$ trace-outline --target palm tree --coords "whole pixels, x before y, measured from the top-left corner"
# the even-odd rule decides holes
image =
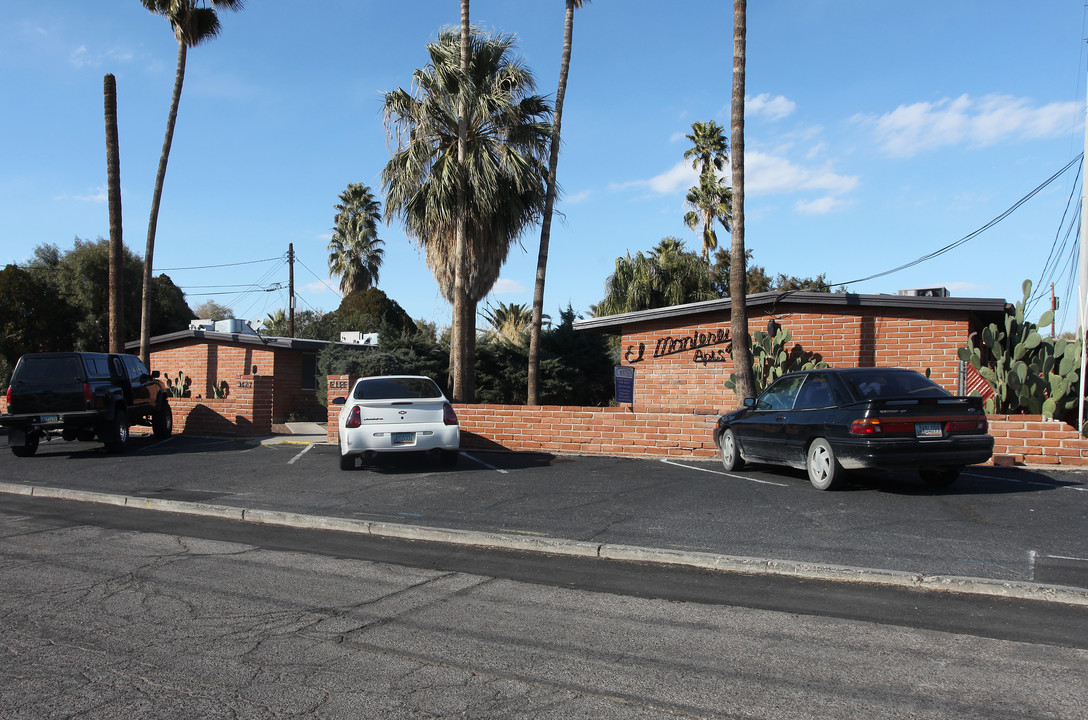
[[[543,213],[532,310],[533,314],[528,362],[527,405],[539,405],[539,359],[543,317],[543,309],[546,269],[549,252],[551,223],[557,190],[556,176],[561,134],[561,124],[572,46],[574,9],[580,9],[588,0],[565,0],[566,7],[561,65],[555,104],[550,148],[544,213]]]
[[[275,311],[268,314],[261,326],[263,334],[271,336],[283,336],[287,334],[289,329],[289,321],[285,309],[280,308]]]
[[[340,290],[345,296],[357,290],[365,290],[377,284],[379,277],[379,269],[384,256],[383,241],[377,235],[377,223],[381,221],[380,206],[368,186],[358,183],[349,183],[346,190],[339,195],[340,203],[336,205],[335,225],[328,248],[330,252],[328,260],[330,273],[340,277]]]
[[[505,340],[516,343],[529,329],[533,319],[532,312],[529,307],[523,304],[508,304],[500,302],[497,306],[488,306],[482,313],[495,335]]]
[[[682,240],[668,236],[646,255],[640,252],[633,257],[628,253],[625,257],[617,258],[615,272],[606,280],[606,296],[594,311],[596,315],[609,315],[712,299],[716,297],[709,268],[696,254],[687,251]]]
[[[144,7],[155,14],[168,18],[178,43],[178,52],[174,87],[165,136],[157,172],[150,214],[144,261],[141,317],[140,355],[145,364],[149,364],[150,342],[150,310],[154,246],[160,202],[184,78],[187,50],[219,35],[221,27],[217,12],[221,10],[240,11],[244,4],[243,0],[140,0]]]
[[[733,151],[731,169],[733,188],[733,218],[730,271],[732,363],[736,376],[735,387],[739,398],[754,397],[756,388],[751,359],[746,301],[746,286],[744,230],[744,107],[746,51],[746,0],[734,0],[734,42],[731,111],[731,132],[733,140]]]
[[[690,189],[686,197],[686,203],[691,209],[684,215],[684,222],[692,230],[702,229],[702,260],[709,264],[710,260],[710,253],[717,249],[718,243],[713,222],[718,221],[726,231],[730,231],[732,191],[725,180],[712,175],[704,175],[697,186]]]
[[[685,151],[683,159],[692,161],[692,168],[699,171],[700,177],[716,174],[724,169],[724,164],[728,158],[728,142],[725,137],[723,128],[714,121],[698,122],[692,124],[692,133],[685,137],[692,142],[692,147]]]
[[[109,318],[108,323],[108,347],[110,353],[123,353],[125,341],[124,326],[124,286],[123,277],[124,257],[118,132],[117,119],[116,82],[113,74],[105,74],[104,79],[104,101],[107,153],[108,198],[110,233],[108,263]]]
[[[450,350],[454,398],[461,402],[472,402],[476,306],[494,284],[511,246],[542,210],[544,202],[545,154],[550,133],[547,102],[535,90],[532,74],[512,53],[513,35],[485,36],[475,30],[469,33],[470,66],[467,75],[458,66],[462,37],[451,30],[442,30],[437,41],[427,46],[431,62],[413,75],[414,95],[401,88],[384,95],[384,116],[398,146],[381,174],[388,218],[395,215],[404,222],[407,234],[423,246],[427,262],[445,298],[453,304],[454,332],[463,342]],[[463,118],[466,132],[463,156],[459,126]],[[456,372],[464,376],[459,386]]]

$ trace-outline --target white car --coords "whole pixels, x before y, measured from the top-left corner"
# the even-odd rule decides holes
[[[358,379],[347,398],[337,398],[332,402],[343,405],[338,418],[340,466],[342,470],[353,470],[358,456],[373,457],[380,453],[425,452],[437,453],[443,466],[455,466],[459,456],[460,432],[456,414],[443,392],[433,380],[424,376],[378,376]]]

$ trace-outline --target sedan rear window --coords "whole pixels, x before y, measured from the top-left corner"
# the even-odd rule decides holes
[[[846,373],[841,377],[851,392],[859,399],[948,396],[948,392],[934,382],[917,372],[890,372],[878,370],[864,370]]]
[[[356,385],[353,395],[354,399],[363,400],[398,399],[435,399],[443,397],[442,392],[434,382],[428,378],[420,378],[407,377],[403,378],[377,378],[360,380]]]

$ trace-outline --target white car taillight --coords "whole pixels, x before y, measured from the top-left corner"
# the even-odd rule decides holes
[[[445,403],[443,407],[443,421],[445,425],[458,425],[458,419],[452,407],[449,403]]]
[[[349,416],[345,424],[345,428],[358,428],[361,424],[361,417],[360,408],[357,406],[353,406],[349,414]]]

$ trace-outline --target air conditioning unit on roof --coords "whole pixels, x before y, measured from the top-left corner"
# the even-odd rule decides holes
[[[950,297],[949,289],[942,287],[935,287],[931,288],[899,289],[897,295],[904,296],[937,297]]]
[[[341,332],[340,339],[340,343],[346,343],[370,346],[379,346],[379,338],[378,333],[366,333],[352,331],[354,332]]]

